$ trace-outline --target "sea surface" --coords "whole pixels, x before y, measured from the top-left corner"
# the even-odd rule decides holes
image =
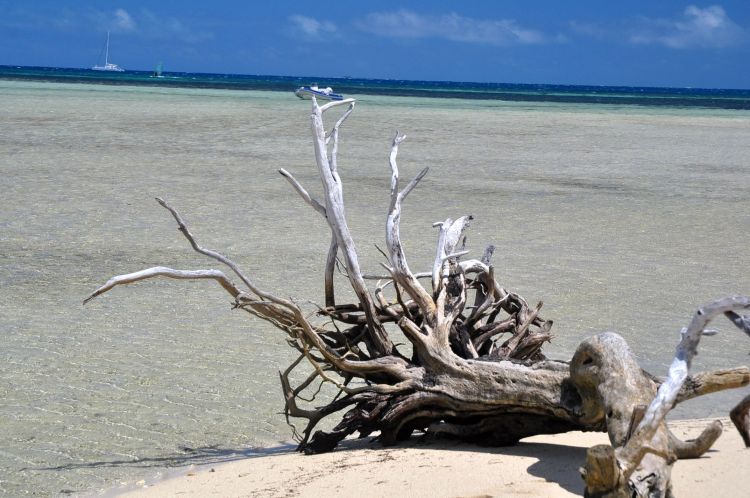
[[[133,85],[157,87],[204,88],[238,90],[260,90],[285,91],[315,82],[323,87],[331,86],[339,93],[365,95],[376,95],[487,100],[500,100],[514,102],[545,102],[675,107],[700,107],[724,109],[750,110],[750,89],[711,89],[538,84],[523,84],[373,79],[338,77],[251,75],[174,72],[165,72],[159,77],[148,71],[105,72],[76,68],[9,66],[0,65],[0,79],[117,85]]]
[[[93,493],[156,477],[193,463],[216,463],[289,442],[292,433],[284,421],[278,375],[294,358],[281,332],[232,308],[228,295],[215,283],[155,280],[115,289],[83,307],[82,299],[112,276],[158,265],[184,269],[217,268],[217,264],[192,251],[169,214],[153,200],[160,195],[181,211],[201,244],[231,256],[262,288],[301,300],[322,301],[322,276],[329,235],[325,222],[296,195],[276,170],[287,168],[312,192],[318,195],[309,122],[310,104],[293,96],[294,80],[277,90],[187,87],[47,81],[9,75],[5,66],[0,77],[0,459],[0,492],[9,496]],[[436,237],[432,222],[472,213],[468,245],[476,257],[492,242],[497,279],[532,302],[544,301],[543,316],[554,320],[554,340],[544,349],[551,358],[569,359],[581,339],[607,329],[623,334],[643,367],[658,375],[665,374],[681,331],[698,305],[732,293],[750,294],[750,113],[738,107],[684,104],[691,99],[730,100],[724,93],[681,97],[677,105],[648,104],[646,96],[638,105],[590,100],[580,102],[485,98],[445,98],[440,94],[377,95],[371,88],[360,93],[320,80],[357,99],[356,109],[342,129],[339,161],[350,224],[365,272],[378,273],[388,198],[390,141],[397,129],[409,136],[398,152],[403,178],[411,177],[427,165],[431,171],[404,205],[402,233],[412,269],[429,269]],[[695,371],[750,364],[750,341],[725,321],[715,322],[720,334],[703,339]],[[675,409],[674,417],[724,416],[749,388],[697,399]],[[622,101],[638,91],[613,92]],[[747,94],[732,97],[747,104]]]

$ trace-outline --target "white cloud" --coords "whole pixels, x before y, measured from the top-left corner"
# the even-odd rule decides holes
[[[311,40],[322,40],[338,34],[338,29],[336,25],[329,21],[322,21],[309,17],[301,15],[294,15],[289,17],[292,27],[292,31],[296,34]]]
[[[464,17],[454,13],[437,16],[427,16],[403,9],[393,12],[372,13],[356,24],[361,30],[386,37],[401,38],[425,38],[444,39],[459,42],[494,45],[539,44],[555,41],[561,41],[561,37],[549,37],[538,31],[520,26],[515,20],[509,19],[490,20]]]
[[[691,4],[684,10],[683,15],[676,19],[642,19],[630,34],[629,41],[636,44],[657,44],[676,49],[682,49],[694,47],[719,48],[740,44],[747,39],[747,32],[730,18],[722,7],[717,5],[701,8]]]
[[[33,9],[16,8],[6,16],[0,16],[0,27],[19,29],[32,29],[55,30],[64,32],[97,30],[101,32],[126,33],[131,36],[154,40],[170,40],[179,41],[189,44],[196,44],[214,37],[212,32],[195,26],[196,21],[185,20],[174,17],[161,17],[144,8],[134,12],[130,12],[122,8],[111,10],[96,10],[64,8],[42,14]]]
[[[114,12],[114,19],[111,21],[112,29],[119,31],[132,31],[136,29],[136,24],[135,22],[128,12],[123,9],[119,8]]]

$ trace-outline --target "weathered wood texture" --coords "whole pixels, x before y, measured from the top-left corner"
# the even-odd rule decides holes
[[[730,413],[730,417],[740,433],[743,439],[745,446],[750,448],[750,396],[746,396]]]
[[[709,384],[687,377],[700,340],[710,320],[718,315],[750,308],[750,299],[737,296],[715,301],[698,309],[688,327],[682,329],[682,337],[666,379],[658,387],[653,378],[639,368],[622,339],[614,334],[603,334],[583,342],[576,352],[571,363],[571,381],[578,387],[583,399],[589,401],[588,409],[594,417],[604,411],[609,437],[614,450],[603,456],[602,451],[591,449],[587,455],[587,463],[581,471],[586,485],[586,496],[616,497],[625,496],[661,497],[671,495],[671,467],[678,458],[696,458],[706,452],[720,435],[723,428],[719,422],[711,423],[696,440],[682,442],[669,432],[665,419],[667,413],[674,407],[687,383],[700,388],[710,389]],[[743,411],[742,402],[732,413],[734,418]],[[614,473],[600,470],[616,468]],[[612,462],[603,462],[603,458],[609,458]]]
[[[295,302],[259,289],[229,258],[200,246],[177,211],[160,198],[159,203],[172,214],[181,232],[196,251],[227,266],[242,283],[238,286],[219,270],[179,270],[157,267],[113,278],[87,298],[86,302],[118,285],[154,277],[215,279],[233,298],[235,307],[267,321],[286,333],[288,344],[298,352],[298,358],[280,375],[286,416],[299,442],[299,450],[308,453],[330,451],[346,436],[356,433],[361,437],[375,434],[383,444],[393,444],[417,431],[489,444],[508,445],[530,435],[580,430],[608,431],[613,447],[592,449],[584,476],[589,496],[609,496],[643,489],[669,491],[669,470],[674,458],[696,456],[706,450],[719,434],[714,425],[695,443],[680,443],[669,432],[662,418],[677,401],[750,383],[750,371],[744,367],[687,377],[687,368],[703,326],[690,324],[668,379],[658,379],[641,370],[622,338],[610,332],[583,341],[571,363],[546,359],[541,348],[551,337],[552,321],[541,317],[542,302],[534,306],[496,280],[491,258],[494,247],[487,248],[480,259],[466,259],[465,234],[472,217],[467,215],[434,223],[438,231],[434,262],[429,272],[413,273],[401,242],[400,225],[405,200],[427,173],[426,168],[402,188],[397,161],[398,149],[406,137],[397,132],[388,159],[391,177],[390,204],[385,217],[384,275],[372,277],[361,270],[355,244],[346,221],[343,187],[337,163],[340,129],[356,104],[351,99],[320,106],[313,98],[311,120],[315,161],[324,196],[317,200],[288,170],[279,171],[304,201],[323,217],[332,235],[322,279],[325,303],[312,317]],[[334,273],[339,266],[357,297],[357,303],[338,303],[334,287]],[[327,134],[324,125],[324,112],[341,105],[349,105]],[[322,419],[340,413],[340,422],[330,431],[315,430]],[[396,327],[409,342],[408,347],[396,345],[387,327]],[[326,401],[315,400],[324,384],[332,385],[336,394]],[[737,410],[738,427],[748,427],[747,403]],[[305,427],[298,431],[291,419],[304,419]],[[742,326],[744,317],[729,317]],[[732,312],[734,304],[721,311]]]

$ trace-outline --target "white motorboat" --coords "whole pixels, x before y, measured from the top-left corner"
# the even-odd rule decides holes
[[[343,95],[339,94],[333,92],[332,88],[328,87],[324,88],[319,88],[316,83],[312,85],[299,87],[295,92],[295,95],[302,99],[310,99],[313,95],[317,99],[337,101],[344,99]]]

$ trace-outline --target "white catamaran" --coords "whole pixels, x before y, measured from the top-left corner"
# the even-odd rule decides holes
[[[108,30],[107,35],[107,39],[105,47],[105,62],[103,66],[95,65],[90,69],[98,71],[123,72],[125,70],[118,65],[109,62],[108,58],[110,34]]]

